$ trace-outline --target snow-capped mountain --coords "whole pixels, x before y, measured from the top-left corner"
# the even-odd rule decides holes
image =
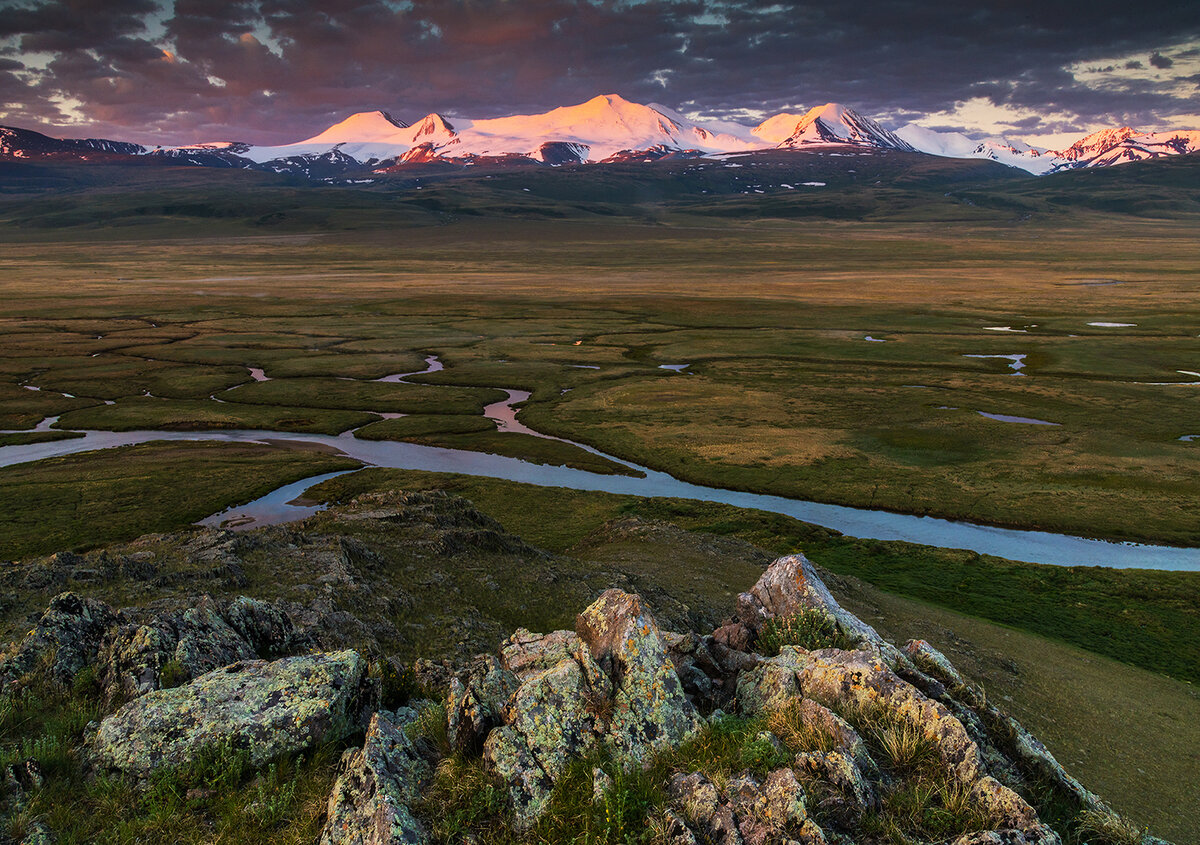
[[[1200,151],[1200,131],[1144,133],[1125,127],[1093,133],[1061,152],[1043,150],[1009,138],[971,138],[960,133],[938,132],[912,123],[893,131],[845,106],[830,102],[803,113],[779,113],[752,127],[721,121],[700,123],[660,104],[642,105],[611,94],[539,114],[477,119],[431,113],[409,125],[381,110],[356,113],[309,138],[291,144],[263,146],[227,141],[156,147],[102,139],[60,140],[27,130],[0,127],[0,159],[100,161],[125,160],[216,167],[258,169],[324,179],[348,173],[390,172],[419,166],[524,165],[556,165],[607,162],[640,162],[671,158],[777,150],[815,150],[833,145],[961,158],[988,159],[1039,175],[1079,167],[1097,167]]]
[[[1056,154],[1061,161],[1056,169],[1069,169],[1083,167],[1099,167],[1200,151],[1200,131],[1182,131],[1155,133],[1141,133],[1127,126],[1116,129],[1103,130],[1082,138],[1066,150]]]
[[[915,151],[911,145],[875,122],[840,104],[827,103],[812,109],[796,122],[785,137],[777,143],[779,147],[796,147],[815,144],[849,144],[907,151]],[[778,116],[762,124],[753,131],[761,136],[764,127],[774,137],[787,123],[779,121]]]
[[[973,139],[961,133],[951,132],[939,132],[910,123],[896,130],[895,134],[916,150],[934,155],[957,158],[984,158],[1025,170],[1036,175],[1050,172],[1058,161],[1052,152],[1031,146],[1022,142],[1000,137]]]

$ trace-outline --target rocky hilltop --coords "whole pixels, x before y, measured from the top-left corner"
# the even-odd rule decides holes
[[[646,600],[622,589],[607,589],[577,616],[574,629],[541,634],[518,628],[492,652],[463,661],[416,661],[411,668],[381,654],[331,646],[339,629],[361,625],[351,614],[277,599],[204,599],[185,607],[123,610],[69,592],[56,596],[28,634],[0,660],[0,683],[10,714],[24,697],[60,688],[98,703],[75,717],[83,744],[78,754],[50,754],[36,742],[3,749],[4,798],[9,842],[52,843],[65,796],[46,796],[44,784],[70,766],[80,792],[100,792],[169,815],[222,801],[222,791],[249,796],[222,841],[296,841],[285,803],[312,781],[309,823],[322,845],[447,842],[627,842],[731,845],[937,842],[958,845],[1056,845],[1060,843],[1154,843],[1069,775],[1028,731],[996,707],[928,643],[915,639],[898,648],[838,604],[809,560],[798,554],[774,560],[715,631],[662,630]],[[157,841],[173,841],[169,818],[162,818]],[[316,767],[333,750],[338,763]]]

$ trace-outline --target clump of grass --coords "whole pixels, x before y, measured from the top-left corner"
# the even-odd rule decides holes
[[[177,660],[170,660],[163,665],[160,671],[159,680],[159,685],[161,689],[166,689],[178,687],[189,681],[191,676],[181,662]]]
[[[904,720],[884,719],[868,729],[869,742],[876,747],[893,771],[902,772],[916,771],[936,762],[939,755],[936,742],[926,735],[918,726]]]
[[[803,719],[800,699],[793,699],[785,705],[767,713],[767,727],[791,752],[818,751],[832,751],[838,746],[837,738],[822,726]]]
[[[428,824],[434,840],[441,842],[459,842],[474,834],[479,841],[496,842],[510,841],[507,789],[499,778],[486,770],[480,758],[467,759],[453,755],[441,760],[438,764],[431,784],[414,809]]]
[[[1080,839],[1090,845],[1140,845],[1143,837],[1142,833],[1133,823],[1122,817],[1086,809],[1078,815],[1076,822],[1076,831]]]
[[[447,757],[451,754],[451,750],[447,734],[448,728],[447,715],[444,703],[436,702],[421,709],[416,720],[406,727],[406,733],[410,740],[416,743],[424,743],[431,746],[440,752],[440,756]]]
[[[759,653],[768,657],[778,655],[783,646],[798,646],[809,650],[825,648],[851,649],[856,644],[840,631],[834,619],[824,612],[814,608],[804,608],[794,614],[770,619],[759,631],[756,646]]]

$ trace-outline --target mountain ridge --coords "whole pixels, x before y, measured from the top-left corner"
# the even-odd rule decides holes
[[[49,159],[110,162],[121,157],[157,156],[194,166],[252,168],[322,179],[357,169],[389,172],[420,164],[540,164],[552,166],[620,161],[651,161],[667,156],[705,157],[778,149],[787,150],[834,145],[923,153],[942,157],[987,159],[1037,175],[1079,168],[1103,167],[1200,151],[1200,131],[1142,132],[1127,126],[1090,133],[1062,151],[1045,150],[1005,137],[974,139],[961,133],[939,132],[911,123],[894,131],[840,103],[826,103],[801,114],[784,112],[770,117],[753,127],[723,122],[705,125],[660,104],[643,105],[611,93],[575,105],[559,107],[544,113],[473,120],[432,112],[410,125],[381,110],[355,113],[307,139],[284,145],[253,145],[235,140],[155,147],[106,139],[58,139],[30,130],[0,126],[0,160]]]

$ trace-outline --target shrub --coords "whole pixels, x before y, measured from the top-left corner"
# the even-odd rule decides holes
[[[839,630],[834,619],[823,611],[813,608],[804,608],[794,614],[770,619],[759,631],[756,648],[761,655],[768,656],[777,655],[783,646],[797,646],[808,650],[824,648],[853,648],[855,643]]]

